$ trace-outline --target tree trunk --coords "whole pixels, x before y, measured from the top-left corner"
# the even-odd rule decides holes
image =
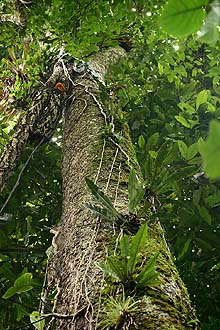
[[[68,106],[65,112],[62,165],[63,189],[63,207],[61,224],[53,230],[55,234],[53,242],[54,253],[48,264],[46,289],[43,296],[47,296],[45,303],[51,302],[51,309],[54,315],[47,324],[47,329],[90,329],[103,328],[98,325],[101,319],[109,316],[103,312],[109,294],[114,292],[116,301],[121,292],[121,285],[113,283],[114,289],[108,288],[102,271],[97,267],[98,263],[105,261],[107,254],[114,250],[121,232],[114,224],[92,216],[82,204],[91,200],[91,194],[87,187],[85,178],[89,177],[111,198],[117,210],[127,218],[130,231],[137,225],[137,219],[128,218],[128,198],[127,185],[129,172],[131,167],[138,168],[133,148],[126,125],[121,125],[120,132],[120,139],[115,139],[114,125],[109,123],[109,117],[100,101],[97,77],[103,79],[110,65],[125,55],[124,50],[119,47],[104,52],[91,58],[89,64],[93,74],[86,74],[74,81]],[[159,223],[149,224],[149,237],[147,241],[145,254],[147,259],[156,253],[160,252],[157,263],[161,281],[159,288],[144,290],[141,297],[136,298],[139,309],[122,316],[110,329],[198,329],[195,315],[190,303],[186,288],[182,282],[174,265],[164,238],[163,231]],[[43,314],[48,312],[44,304],[40,307]]]

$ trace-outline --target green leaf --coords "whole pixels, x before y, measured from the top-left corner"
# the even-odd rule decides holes
[[[106,264],[103,263],[100,263],[96,264],[96,266],[104,272],[102,273],[106,273],[105,274],[110,276],[114,278],[118,281],[120,281],[120,276],[118,276],[117,272],[113,271],[111,267],[110,267],[108,263]]]
[[[14,281],[14,286],[8,289],[3,296],[4,299],[7,299],[17,293],[18,294],[23,293],[21,292],[26,292],[32,289],[34,287],[30,284],[32,284],[32,274],[30,273],[26,273],[17,278],[15,282]]]
[[[183,248],[182,249],[178,255],[177,259],[179,260],[186,254],[189,249],[190,245],[192,241],[192,238],[191,237],[187,239],[187,240],[184,244]]]
[[[87,184],[91,192],[96,199],[97,201],[101,202],[102,205],[108,208],[114,208],[112,203],[109,198],[105,195],[93,181],[87,178],[85,179]]]
[[[125,263],[124,267],[126,275],[127,278],[128,276],[128,261],[130,258],[131,251],[130,248],[130,244],[128,236],[125,234],[120,241],[120,246],[121,256],[125,258]]]
[[[138,145],[142,150],[144,148],[145,144],[145,139],[143,135],[140,135],[138,139]]]
[[[123,282],[127,279],[127,263],[125,259],[119,260],[120,259],[116,256],[112,256],[107,258],[107,264],[110,269],[111,269],[112,273],[112,274],[116,274],[116,276],[115,278]]]
[[[37,311],[33,311],[30,315],[30,322],[34,324],[32,325],[36,328],[35,329],[39,330],[43,330],[45,325],[45,320],[43,319],[44,320],[40,320],[42,319],[42,315],[39,315],[41,314]],[[38,321],[39,319],[39,322],[35,323],[34,322]]]
[[[200,216],[210,225],[211,225],[211,216],[207,209],[205,207],[201,207],[197,206],[197,207],[199,211]]]
[[[161,167],[162,167],[163,164],[166,158],[169,153],[171,146],[166,140],[160,147],[157,153],[157,155],[155,161],[155,168],[157,169]]]
[[[206,103],[208,99],[209,93],[209,91],[208,90],[204,90],[198,93],[200,94],[197,95],[196,102],[196,108],[198,111],[199,106],[202,104]]]
[[[187,156],[186,159],[189,160],[190,160],[195,157],[198,152],[198,147],[197,143],[193,143],[195,144],[190,145],[188,148]]]
[[[15,287],[10,287],[5,293],[2,297],[3,299],[7,299],[11,297],[17,293],[17,291]]]
[[[187,159],[188,152],[188,148],[187,146],[183,141],[179,140],[178,143],[178,147],[181,154],[184,159]]]
[[[21,306],[17,306],[17,314],[16,321],[18,321],[18,322],[25,316],[29,316],[30,314],[26,309]]]
[[[138,286],[144,287],[142,286],[152,285],[152,284],[154,280],[157,286],[160,282],[161,281],[155,281],[156,278],[160,275],[159,273],[155,271],[156,262],[159,255],[159,252],[152,257],[150,259],[136,279],[138,283]]]
[[[128,195],[129,201],[128,208],[130,213],[132,213],[136,210],[135,209],[144,197],[145,189],[143,185],[140,181],[134,169],[132,168],[130,172],[129,178],[128,181]]]
[[[156,188],[157,193],[161,192],[159,191],[164,191],[164,189],[166,186],[174,184],[174,183],[184,179],[185,178],[191,176],[196,173],[197,169],[196,170],[195,166],[189,166],[178,169],[166,177],[162,179],[161,184],[160,182]]]
[[[182,37],[198,31],[202,24],[205,16],[205,12],[203,6],[207,2],[204,0],[182,0],[178,1],[174,0],[169,0],[165,6],[161,16],[159,22],[162,28],[168,33],[176,37]]]
[[[198,189],[193,192],[193,203],[194,205],[198,205],[200,201],[201,197],[201,191],[202,193],[201,188]]]
[[[210,195],[209,196],[205,198],[205,202],[208,207],[214,207],[219,205],[220,203],[220,191],[218,191],[218,193]]]
[[[181,154],[183,158],[187,160],[191,160],[198,152],[198,148],[197,143],[192,144],[190,147],[187,147],[187,146],[183,141],[179,140],[178,143],[178,147]]]
[[[198,37],[201,42],[210,43],[214,43],[217,41],[218,37],[218,33],[217,29],[219,25],[220,21],[220,12],[219,1],[215,0],[217,1],[213,1],[210,5],[211,9],[206,17],[200,32],[199,31]]]
[[[86,203],[81,204],[86,208],[89,209],[94,216],[99,217],[104,220],[110,222],[114,221],[115,219],[115,217],[111,214],[108,211],[108,210],[93,204],[84,202]]]
[[[147,150],[151,150],[157,143],[158,142],[159,134],[158,132],[157,132],[153,134],[148,138],[147,142],[146,147]]]
[[[157,151],[150,150],[149,153],[150,157],[154,159],[156,159],[158,153],[157,152]]]
[[[126,257],[130,256],[130,244],[128,236],[125,234],[124,234],[120,241],[120,246],[121,256]]]
[[[191,128],[191,126],[190,122],[186,120],[183,116],[175,116],[175,119],[179,122],[184,126],[188,128]]]
[[[30,273],[26,273],[22,275],[18,278],[16,280],[14,283],[14,287],[16,287],[18,293],[23,292],[29,291],[32,287],[31,285],[32,283],[32,274]]]
[[[8,261],[10,259],[9,256],[2,254],[0,254],[0,262]]]
[[[121,216],[114,207],[112,203],[108,197],[104,194],[94,182],[87,178],[85,179],[87,184],[87,185],[95,199],[95,201],[101,204],[108,212],[111,215],[115,218],[121,218]]]
[[[163,74],[164,73],[163,66],[159,61],[158,64],[158,70],[160,74]]]
[[[178,102],[178,107],[183,111],[185,111],[190,114],[193,114],[197,111],[193,108],[195,107],[193,107],[187,103],[180,102],[179,104]]]
[[[208,102],[207,103],[207,111],[213,113],[216,111],[216,106],[215,106],[212,104]]]
[[[131,242],[130,249],[130,259],[128,259],[128,271],[130,274],[134,271],[136,264],[138,260],[138,254],[145,244],[147,237],[147,225],[146,223],[141,226],[141,227],[133,238]]]
[[[201,155],[202,155],[203,165],[204,170],[207,176],[212,179],[220,179],[220,123],[216,121],[212,121],[211,120],[209,133],[207,141],[205,142],[201,140],[198,141],[198,148]]]

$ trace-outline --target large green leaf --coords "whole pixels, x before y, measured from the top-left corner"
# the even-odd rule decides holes
[[[184,127],[191,128],[191,124],[189,120],[185,119],[184,117],[179,115],[180,116],[175,116],[175,119],[183,125]]]
[[[3,296],[4,299],[8,299],[9,298],[15,294],[19,294],[23,292],[26,292],[32,289],[33,288],[32,283],[32,274],[30,273],[26,273],[17,278],[15,282],[14,281],[14,286],[9,288],[5,293]]]
[[[165,6],[159,21],[160,24],[163,29],[170,34],[176,37],[182,37],[187,35],[198,31],[202,25],[205,14],[203,7],[206,3],[206,0],[178,0],[180,1],[173,0],[169,0]]]
[[[10,287],[5,293],[2,297],[3,299],[7,299],[11,297],[17,293],[17,291],[15,287]]]
[[[220,9],[219,2],[220,1],[216,0],[210,4],[211,8],[211,9],[208,14],[198,35],[200,41],[203,42],[210,43],[214,43],[217,41],[218,37],[218,28],[220,21]]]
[[[212,179],[220,179],[220,123],[216,121],[211,121],[210,125],[210,129],[207,141],[206,142],[202,141],[203,140],[198,141],[198,149],[202,156],[204,170],[208,177]]]
[[[109,213],[107,209],[100,207],[91,203],[86,203],[86,202],[82,204],[85,208],[89,209],[94,215],[95,216],[100,218],[106,221],[111,222],[116,219],[115,218],[115,217],[111,212]]]
[[[191,160],[198,152],[198,148],[197,143],[194,143],[188,147],[185,143],[184,141],[179,140],[178,143],[178,147],[181,154],[183,158],[187,160]]]
[[[130,249],[130,257],[128,260],[128,271],[130,274],[133,273],[134,270],[139,258],[139,253],[144,246],[147,238],[147,225],[146,223],[141,226],[141,227],[133,238],[131,242]]]
[[[203,90],[197,95],[196,102],[196,108],[198,111],[199,106],[202,104],[207,102],[208,100],[208,99],[210,92],[207,90]]]
[[[152,134],[148,139],[146,144],[146,148],[147,150],[151,150],[157,143],[158,142],[159,134],[160,133],[156,132]]]
[[[195,157],[198,152],[198,147],[197,143],[194,143],[188,147],[187,158],[185,159],[190,160]]]
[[[100,205],[106,209],[109,215],[115,218],[121,218],[121,216],[114,207],[111,201],[99,188],[93,181],[87,178],[86,179],[86,183],[95,199],[95,202],[100,203]],[[90,205],[92,204],[86,204],[86,207],[91,208]],[[98,209],[95,210],[93,210],[98,212]],[[100,209],[99,210],[100,212]]]

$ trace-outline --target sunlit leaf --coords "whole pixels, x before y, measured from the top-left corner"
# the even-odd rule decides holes
[[[19,294],[23,292],[26,292],[32,289],[33,288],[32,283],[32,274],[30,273],[25,273],[16,279],[14,283],[14,286],[8,289],[3,296],[4,299],[8,299],[9,298],[15,294]]]
[[[138,144],[141,149],[143,149],[145,145],[145,139],[143,135],[140,135],[138,139]]]
[[[204,90],[198,93],[200,94],[197,95],[196,102],[196,109],[198,109],[200,105],[207,102],[209,94],[209,91],[208,90]]]
[[[45,319],[41,319],[44,317],[37,311],[35,311],[30,314],[30,319],[31,323],[33,323],[34,328],[38,330],[44,330],[45,323]]]
[[[15,287],[10,287],[5,293],[2,297],[3,299],[7,299],[11,297],[17,293],[17,291]]]
[[[187,120],[182,116],[175,116],[175,119],[179,122],[184,126],[188,128],[192,127],[191,126],[190,122]]]
[[[163,29],[170,34],[176,37],[182,37],[195,32],[198,31],[202,24],[203,20],[205,16],[205,12],[203,6],[207,2],[204,0],[183,0],[179,1],[173,0],[169,0],[165,6],[161,16],[159,22]]]

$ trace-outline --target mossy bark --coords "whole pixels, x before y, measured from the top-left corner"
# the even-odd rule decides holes
[[[53,311],[61,315],[69,315],[70,319],[57,317],[50,320],[47,329],[97,329],[100,318],[104,315],[102,312],[105,296],[102,289],[107,286],[102,272],[97,268],[97,263],[104,261],[108,252],[112,250],[119,237],[120,230],[114,225],[92,216],[89,211],[82,206],[83,202],[91,201],[91,195],[86,185],[85,178],[88,177],[96,183],[112,200],[117,210],[126,216],[128,212],[128,199],[127,184],[130,166],[138,167],[131,141],[126,130],[119,142],[102,134],[109,118],[99,100],[98,91],[98,85],[94,76],[88,74],[73,82],[71,100],[65,114],[65,122],[63,142],[62,174],[63,178],[63,211],[61,224],[56,228],[55,253],[49,263],[47,281],[48,298],[53,297]],[[127,320],[121,320],[120,329],[197,329],[196,323],[187,323],[196,317],[191,307],[187,291],[177,272],[164,239],[163,231],[159,223],[149,224],[149,238],[147,242],[145,254],[147,259],[157,252],[161,252],[158,261],[158,269],[161,273],[161,286],[157,289],[145,290],[142,295],[134,298],[138,301],[139,309],[132,317],[133,322],[126,324]],[[120,47],[106,51],[91,59],[90,63],[99,76],[103,78],[110,64],[124,56],[124,52]],[[145,219],[140,219],[141,223]]]

